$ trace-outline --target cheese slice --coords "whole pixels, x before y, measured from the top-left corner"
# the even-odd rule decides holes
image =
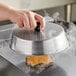
[[[42,55],[40,56],[27,56],[26,61],[27,65],[29,65],[33,67],[41,64],[48,65],[51,63],[53,63],[53,60],[51,56],[47,55]]]

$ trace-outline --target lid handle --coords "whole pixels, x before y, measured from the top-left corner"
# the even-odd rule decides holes
[[[37,22],[37,25],[35,29],[36,32],[40,32],[40,22]]]

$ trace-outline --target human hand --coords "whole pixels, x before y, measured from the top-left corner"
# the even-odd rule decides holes
[[[10,18],[11,22],[15,23],[20,27],[24,27],[26,29],[30,30],[34,30],[36,28],[37,22],[40,22],[40,30],[43,30],[45,26],[45,24],[44,20],[42,16],[36,13],[26,10],[12,10],[9,20]]]

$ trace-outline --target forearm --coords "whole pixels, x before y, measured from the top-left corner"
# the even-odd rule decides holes
[[[10,20],[9,19],[12,12],[10,11],[14,9],[14,8],[4,4],[0,3],[0,21],[6,20]]]

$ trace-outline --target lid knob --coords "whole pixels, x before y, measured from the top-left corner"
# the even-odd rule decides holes
[[[40,22],[37,22],[37,25],[35,29],[36,32],[40,32]]]

